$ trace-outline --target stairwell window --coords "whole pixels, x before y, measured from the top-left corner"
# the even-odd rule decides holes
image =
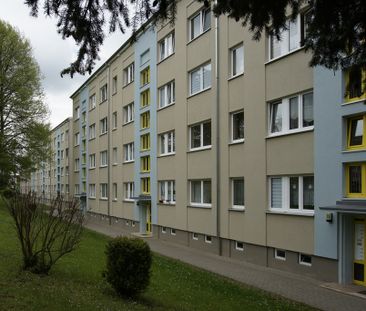
[[[208,8],[204,8],[190,18],[189,23],[189,39],[190,41],[207,31],[211,28],[211,10]]]
[[[146,129],[150,127],[150,111],[146,111],[148,112],[145,112],[141,114],[140,127],[142,129]]]
[[[175,103],[175,82],[174,80],[170,82],[159,88],[158,95],[159,93],[159,108],[161,108],[166,107]]]
[[[363,115],[351,118],[350,117],[347,121],[347,149],[351,150],[358,149],[362,149],[366,148],[366,143],[365,139],[366,135],[366,126],[365,128],[366,120],[366,115],[361,116]]]
[[[301,94],[291,97],[282,99],[269,104],[270,115],[269,134],[270,136],[274,136],[282,134],[286,134],[294,132],[299,132],[313,129],[314,124],[313,111],[313,92]]]
[[[146,89],[148,90],[143,91],[140,96],[141,104],[140,102],[141,108],[142,108],[146,107],[150,105],[150,89]]]
[[[189,73],[190,87],[190,95],[193,95],[202,91],[209,89],[211,86],[211,63],[206,64],[200,67],[193,70]]]
[[[190,183],[190,204],[193,206],[211,207],[212,200],[211,197],[211,180],[191,180]]]
[[[354,66],[345,71],[346,88],[345,95],[345,101],[348,102],[353,101],[362,100],[366,99],[366,67]]]
[[[175,36],[174,32],[172,32],[161,40],[159,43],[159,61],[161,61],[163,60],[174,53],[175,49]]]
[[[149,133],[147,134],[141,135],[140,140],[141,142],[140,143],[141,151],[149,150],[150,148],[150,135]]]
[[[125,86],[133,82],[134,80],[134,63],[132,63],[126,67],[123,71],[123,78],[124,86]]]
[[[141,188],[142,194],[150,194],[150,177],[144,177],[146,178],[141,178]]]
[[[211,121],[210,121],[190,126],[190,149],[191,151],[195,150],[206,149],[211,147]]]
[[[366,163],[354,163],[350,164],[346,164],[346,196],[350,198],[365,198],[366,196]]]
[[[175,132],[173,131],[171,131],[160,135],[160,155],[165,155],[174,154],[175,152]]]
[[[107,100],[107,84],[103,85],[100,89],[100,103],[101,103]]]
[[[150,83],[150,67],[148,67],[142,71],[141,72],[141,86],[148,85],[146,84]]]
[[[235,47],[230,50],[231,64],[231,69],[230,71],[231,77],[234,77],[244,73],[244,47],[242,43],[241,44]]]

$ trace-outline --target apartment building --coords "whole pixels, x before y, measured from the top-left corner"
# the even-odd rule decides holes
[[[366,166],[363,119],[366,114],[363,81],[356,78],[365,76],[364,71],[334,73],[324,69],[309,67],[310,55],[303,50],[302,41],[306,33],[307,8],[282,31],[281,41],[265,34],[259,41],[252,40],[252,34],[240,24],[224,16],[217,18],[201,3],[189,0],[178,2],[177,17],[175,25],[146,23],[136,34],[136,40],[129,39],[82,85],[71,96],[73,103],[73,116],[68,125],[71,141],[69,191],[71,195],[86,197],[88,216],[143,236],[152,236],[220,255],[310,276],[324,280],[365,285],[365,232],[364,207]],[[346,96],[346,84],[354,85]]]
[[[61,195],[67,197],[71,195],[70,190],[70,185],[72,181],[72,175],[70,172],[70,162],[73,156],[69,153],[72,151],[70,141],[72,126],[71,118],[68,118],[51,130],[51,141],[52,159],[45,161],[40,165],[39,169],[31,173],[30,180],[28,181],[21,182],[20,189],[24,194],[30,191],[35,192],[45,198],[50,199],[57,195]]]

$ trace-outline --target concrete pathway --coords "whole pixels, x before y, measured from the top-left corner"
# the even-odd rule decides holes
[[[291,273],[260,266],[223,257],[203,252],[184,246],[171,243],[153,238],[146,239],[154,252],[164,255],[215,273],[234,280],[287,298],[293,300],[301,302],[319,309],[333,311],[366,311],[366,298],[361,298],[330,289],[323,287],[328,285],[320,281]],[[121,231],[121,229],[104,223],[97,222],[90,218],[85,226],[90,229],[113,237],[129,233]]]

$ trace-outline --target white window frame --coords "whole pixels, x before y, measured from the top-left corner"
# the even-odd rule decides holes
[[[212,124],[210,119],[209,121],[203,122],[196,124],[190,125],[189,128],[189,149],[190,151],[203,150],[212,148]],[[196,125],[200,125],[200,146],[198,147],[193,147],[192,149],[192,127],[198,126]],[[204,138],[203,131],[203,125],[207,123],[211,123],[211,134],[210,132],[211,138],[211,144],[209,145],[203,145],[203,136]]]
[[[282,249],[279,249],[275,248],[274,251],[274,255],[275,259],[279,260],[286,261],[286,251]],[[279,251],[284,252],[284,256],[279,255],[278,253]]]
[[[131,64],[126,67],[123,71],[123,85],[126,86],[134,81],[134,62],[131,63]]]
[[[212,236],[208,235],[205,235],[205,243],[212,244]]]
[[[199,238],[198,233],[192,233],[192,239],[194,240],[198,240]]]
[[[241,43],[235,46],[230,49],[230,78],[234,78],[243,74],[245,69],[244,56],[244,47],[243,43]],[[236,51],[240,49],[242,49],[242,53],[243,61],[242,59],[243,65],[243,66],[242,70],[234,73],[234,68],[236,72],[236,67],[234,67],[234,53],[237,55]]]
[[[188,26],[189,32],[189,42],[197,38],[203,34],[211,29],[211,23],[209,26],[207,29],[204,29],[204,20],[205,16],[204,12],[206,11],[210,11],[211,16],[210,17],[211,22],[212,22],[212,13],[210,8],[202,8],[200,11],[193,15],[189,18],[189,28]],[[200,23],[199,27],[199,31],[197,35],[196,36],[192,36],[192,20],[196,18],[198,15],[199,17]]]
[[[74,134],[74,145],[75,147],[80,145],[80,133],[78,132]]]
[[[118,149],[117,147],[113,147],[112,152],[112,159],[113,165],[117,165],[118,163]]]
[[[134,121],[134,104],[133,102],[123,107],[124,123],[122,124],[127,124]]]
[[[201,180],[190,180],[189,183],[190,201],[189,199],[190,203],[191,206],[204,207],[208,207],[208,208],[212,207],[212,183],[211,179],[203,179]],[[201,198],[201,202],[193,202],[192,199],[192,182],[200,182]],[[211,203],[205,203],[203,202],[204,194],[204,182],[205,182],[208,181],[211,183]]]
[[[159,181],[159,200],[161,203],[168,204],[174,204],[176,203],[175,196],[174,194],[176,190],[175,185],[175,180],[168,180],[164,181]],[[168,197],[168,190],[170,186],[170,197]],[[162,188],[164,188],[164,193],[161,192]],[[164,195],[164,199],[163,197]]]
[[[96,95],[95,93],[89,97],[89,110],[91,110],[95,108],[96,106]]]
[[[278,100],[272,102],[268,104],[268,109],[269,113],[268,114],[269,118],[268,127],[268,136],[271,137],[279,136],[294,133],[298,133],[306,131],[314,130],[314,125],[308,126],[303,126],[303,97],[306,95],[313,94],[313,90],[309,92],[306,92],[295,95]],[[282,126],[281,130],[276,132],[272,132],[272,123],[273,105],[278,103],[282,103],[281,119],[282,117]],[[290,99],[297,97],[298,105],[298,128],[290,129]],[[314,96],[313,98],[313,112],[314,110]],[[313,114],[313,123],[314,121],[314,112]]]
[[[172,236],[176,236],[176,229],[172,228],[170,228],[170,233]]]
[[[75,194],[80,194],[80,185],[79,184],[75,184],[74,189]],[[54,189],[56,189],[56,185],[54,185]]]
[[[230,117],[231,131],[231,143],[239,143],[244,142],[245,138],[245,122],[244,125],[244,138],[234,139],[234,115],[243,113],[243,121],[244,119],[244,110],[240,110],[238,111],[237,111],[230,113]]]
[[[163,226],[161,228],[161,233],[166,234],[167,230],[167,228]]]
[[[189,95],[192,96],[198,94],[211,88],[212,84],[212,69],[211,62],[208,62],[194,69],[189,72]],[[201,80],[199,81],[200,85],[199,90],[192,92],[192,75],[200,70],[200,74]],[[204,80],[205,69],[208,67],[210,67],[210,74],[211,74],[210,78],[210,82],[208,86],[204,86]]]
[[[104,117],[104,118],[100,120],[100,135],[103,135],[107,133],[108,131],[108,121],[107,117]]]
[[[133,201],[135,200],[131,198],[134,197],[134,190],[135,192],[134,182],[125,182],[124,185],[124,201]]]
[[[134,161],[134,142],[130,142],[132,143],[125,144],[124,147],[124,163],[129,163]]]
[[[235,210],[244,211],[245,209],[245,181],[244,177],[234,177],[236,178],[231,178],[231,195],[232,201],[231,208]],[[243,202],[244,200],[244,205],[234,205],[234,191],[235,187],[234,186],[234,182],[238,180],[242,180],[244,185],[244,189],[243,191],[244,195]]]
[[[112,129],[117,129],[118,125],[117,121],[118,123],[117,111],[116,111],[112,113]]]
[[[112,80],[112,95],[117,93],[118,78],[117,75],[113,77]]]
[[[108,199],[108,184],[106,183],[100,183],[100,198],[103,199]],[[103,193],[104,192],[106,193]]]
[[[108,90],[107,84],[104,84],[100,89],[100,103],[102,103],[107,100],[108,96],[107,92]]]
[[[80,117],[80,106],[77,106],[75,109],[75,120],[78,120]]]
[[[311,255],[306,254],[302,253],[299,253],[298,256],[298,261],[300,265],[302,265],[310,267],[312,266],[312,260],[313,259]],[[305,261],[303,261],[302,256],[309,256],[310,258],[310,260],[311,262],[309,263]]]
[[[117,183],[113,183],[112,186],[112,193],[113,201],[117,201],[118,199],[118,188]]]
[[[239,241],[235,241],[235,249],[238,251],[244,251],[244,243]],[[241,246],[238,244],[242,244],[242,246]]]
[[[89,198],[94,198],[92,199],[96,198],[96,185],[94,184],[89,184]]]
[[[171,105],[175,104],[175,80],[172,80],[159,88],[158,91],[158,95],[159,99],[158,103],[159,105],[159,109],[167,107]],[[170,98],[170,102],[168,101],[169,87],[170,89],[170,94],[171,94]],[[164,102],[162,102],[162,100],[164,97]]]
[[[96,126],[94,122],[93,124],[89,126],[88,136],[89,140],[91,140],[95,138],[96,138]]]
[[[80,160],[79,158],[75,158],[74,161],[74,170],[75,172],[79,172],[80,168]],[[55,174],[53,175],[56,175],[56,170],[54,170]]]
[[[290,175],[288,176],[273,176],[269,177],[268,182],[269,180],[268,186],[269,194],[268,199],[269,197],[269,209],[271,212],[282,213],[310,215],[314,214],[315,205],[313,210],[303,208],[303,177],[315,177],[312,175]],[[282,192],[281,196],[282,206],[281,208],[272,207],[271,197],[271,191],[272,179],[280,179],[281,179]],[[298,178],[298,203],[299,209],[290,209],[290,177],[294,177]]]
[[[175,35],[174,31],[173,31],[162,39],[162,40],[159,41],[159,61],[162,61],[171,55],[174,54],[175,50]]]
[[[96,166],[96,155],[94,152],[93,154],[89,154],[89,169],[94,169]]]
[[[161,156],[170,155],[174,155],[175,153],[175,131],[173,130],[159,135],[160,137],[160,154]],[[171,151],[169,153],[169,146],[171,147]],[[171,142],[169,145],[169,137]]]
[[[100,167],[107,167],[108,165],[108,154],[107,150],[105,150],[100,152]]]

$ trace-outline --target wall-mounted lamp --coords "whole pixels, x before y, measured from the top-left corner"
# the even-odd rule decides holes
[[[333,221],[333,213],[327,213],[326,216],[326,220],[328,223],[332,223]]]

